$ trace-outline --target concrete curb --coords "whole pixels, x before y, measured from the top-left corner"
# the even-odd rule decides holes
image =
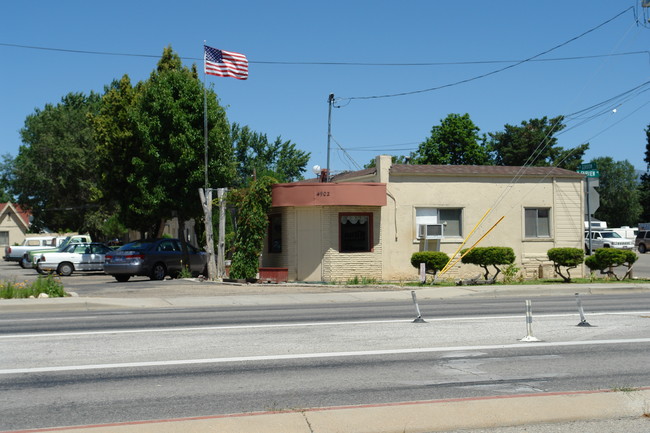
[[[594,391],[534,394],[466,399],[443,400],[362,406],[338,407],[290,411],[241,414],[99,425],[26,430],[20,432],[131,433],[213,432],[228,433],[259,432],[274,433],[422,433],[463,429],[499,427],[570,421],[641,417],[650,413],[650,387],[627,391]]]
[[[216,284],[214,294],[207,296],[192,293],[191,286],[178,288],[174,291],[167,292],[166,296],[142,297],[125,295],[121,297],[106,297],[74,296],[63,298],[25,299],[0,299],[0,311],[63,311],[67,310],[86,311],[116,309],[132,309],[186,307],[214,307],[312,304],[341,302],[345,303],[386,301],[386,302],[399,300],[410,303],[412,290],[416,291],[419,300],[451,299],[456,298],[489,298],[510,297],[571,296],[576,292],[584,295],[595,294],[615,294],[620,295],[650,291],[650,283],[622,284],[600,284],[582,284],[471,286],[411,287],[388,290],[379,287],[355,291],[329,291],[327,286],[323,287],[321,292],[301,292],[301,286],[274,287],[275,292],[262,294],[258,293],[220,294]],[[313,286],[305,289],[313,290]]]

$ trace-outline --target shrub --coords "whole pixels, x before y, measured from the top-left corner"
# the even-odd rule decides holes
[[[570,270],[575,268],[579,265],[584,262],[584,252],[582,248],[553,248],[547,251],[547,253],[549,260],[553,261],[555,272],[563,278],[564,282],[571,283]],[[566,277],[562,272],[561,267],[566,267]]]
[[[66,296],[63,284],[51,274],[46,276],[39,276],[35,282],[29,285],[27,282],[18,283],[5,281],[0,284],[0,298],[4,299],[19,298],[28,298],[32,296],[36,297],[42,293],[46,294],[50,297],[62,297]]]
[[[489,266],[492,266],[497,270],[491,279],[496,280],[497,275],[501,272],[500,265],[509,265],[514,263],[516,257],[513,249],[509,247],[477,247],[468,251],[467,249],[461,251],[461,262],[465,264],[474,264],[482,267],[485,271],[484,277],[487,282],[490,276]]]
[[[439,271],[443,269],[445,265],[449,262],[449,257],[446,253],[442,252],[432,251],[424,251],[422,252],[417,252],[412,254],[411,259],[411,263],[414,268],[419,269],[421,263],[425,263],[426,272],[434,275]]]
[[[601,248],[596,250],[594,254],[585,258],[585,264],[589,267],[592,272],[598,270],[605,273],[609,276],[613,276],[617,280],[619,280],[618,276],[613,272],[613,268],[619,266],[626,266],[627,270],[622,279],[629,278],[631,273],[633,264],[637,261],[638,257],[633,251],[608,248]]]

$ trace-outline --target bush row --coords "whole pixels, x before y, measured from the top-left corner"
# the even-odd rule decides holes
[[[553,262],[555,272],[566,282],[571,282],[570,271],[584,262],[591,272],[599,271],[619,280],[618,276],[613,271],[613,267],[624,266],[628,268],[622,279],[629,278],[631,273],[632,267],[638,258],[633,251],[605,248],[597,249],[593,255],[585,257],[585,251],[581,248],[553,248],[547,251],[548,259]],[[483,279],[495,281],[504,266],[513,266],[516,258],[514,251],[511,247],[477,247],[472,249],[465,249],[461,251],[461,263],[466,264],[473,264],[482,267],[484,271]],[[435,275],[446,266],[450,259],[446,253],[435,251],[415,252],[411,257],[411,264],[416,268],[420,268],[420,263],[424,263],[427,273]]]

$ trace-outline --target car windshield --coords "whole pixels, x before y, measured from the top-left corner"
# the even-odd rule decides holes
[[[618,233],[614,232],[603,232],[601,233],[603,238],[621,238],[621,237]]]
[[[153,241],[136,241],[124,245],[119,248],[118,247],[118,251],[145,251],[150,249],[153,244]]]

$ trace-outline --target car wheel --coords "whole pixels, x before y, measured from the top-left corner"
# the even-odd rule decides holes
[[[74,267],[71,263],[67,262],[60,263],[57,269],[57,273],[62,276],[69,276],[73,273],[74,269]]]
[[[119,282],[126,282],[130,279],[130,275],[114,275],[114,278]]]
[[[28,264],[27,260],[23,257],[19,262],[19,266],[20,264],[21,268],[26,269],[28,268],[27,264]]]
[[[645,254],[646,252],[646,248],[645,244],[639,244],[638,249],[639,253]]]
[[[154,264],[151,271],[150,278],[152,280],[163,280],[166,274],[166,269],[163,263],[157,263],[155,264]]]

